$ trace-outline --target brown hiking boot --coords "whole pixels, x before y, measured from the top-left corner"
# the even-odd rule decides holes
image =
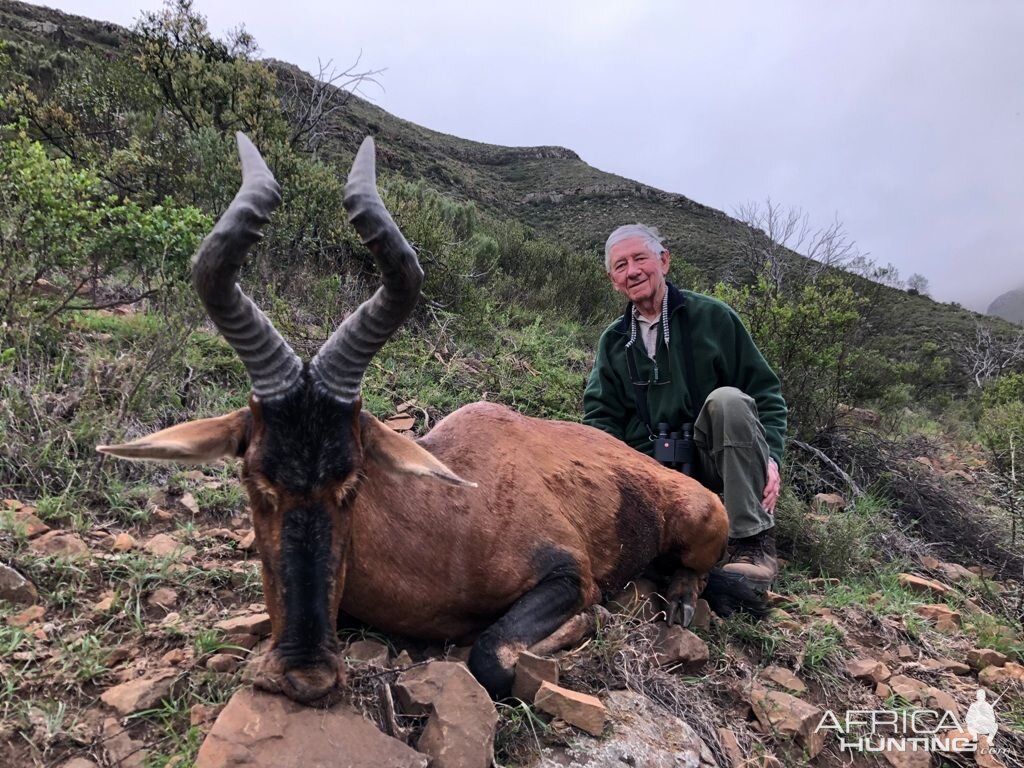
[[[758,590],[768,590],[777,575],[778,567],[773,529],[771,528],[747,538],[730,540],[730,555],[729,562],[723,566],[723,570],[744,577],[752,587]]]

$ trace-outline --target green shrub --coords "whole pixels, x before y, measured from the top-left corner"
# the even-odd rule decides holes
[[[809,439],[830,425],[852,373],[853,336],[859,317],[858,311],[859,301],[852,289],[837,279],[827,278],[803,286],[791,294],[782,292],[769,280],[762,278],[752,285],[738,287],[720,284],[715,287],[713,295],[731,305],[740,315],[764,356],[779,376],[789,410],[789,434]]]

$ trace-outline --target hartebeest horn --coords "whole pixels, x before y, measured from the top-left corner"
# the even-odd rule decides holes
[[[250,248],[262,237],[261,229],[281,200],[279,187],[259,152],[248,138],[239,131],[237,140],[242,172],[242,184],[231,203],[193,257],[192,270],[194,285],[210,318],[242,360],[252,381],[253,391],[259,397],[268,398],[285,393],[295,385],[303,373],[301,360],[250,298],[243,293],[237,282],[240,269]]]
[[[343,203],[352,224],[372,255],[382,275],[382,285],[373,296],[358,307],[337,329],[321,348],[311,363],[311,369],[326,389],[343,401],[354,401],[359,395],[361,380],[372,357],[411,313],[418,298],[423,279],[423,273],[414,250],[406,240],[384,206],[376,188],[375,149],[372,137],[366,137],[357,153],[345,187]]]

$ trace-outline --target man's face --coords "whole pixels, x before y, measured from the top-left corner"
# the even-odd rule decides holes
[[[616,291],[635,303],[642,303],[659,297],[665,285],[665,277],[668,271],[670,257],[667,251],[659,256],[651,250],[643,237],[635,236],[618,242],[610,249],[610,269],[609,276]]]

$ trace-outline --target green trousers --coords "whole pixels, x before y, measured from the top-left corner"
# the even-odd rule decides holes
[[[694,425],[694,439],[699,459],[701,482],[710,489],[722,494],[730,523],[730,538],[745,538],[771,528],[774,524],[773,516],[761,506],[766,481],[769,456],[764,429],[759,420],[755,401],[736,387],[723,387],[715,390],[707,397]]]

